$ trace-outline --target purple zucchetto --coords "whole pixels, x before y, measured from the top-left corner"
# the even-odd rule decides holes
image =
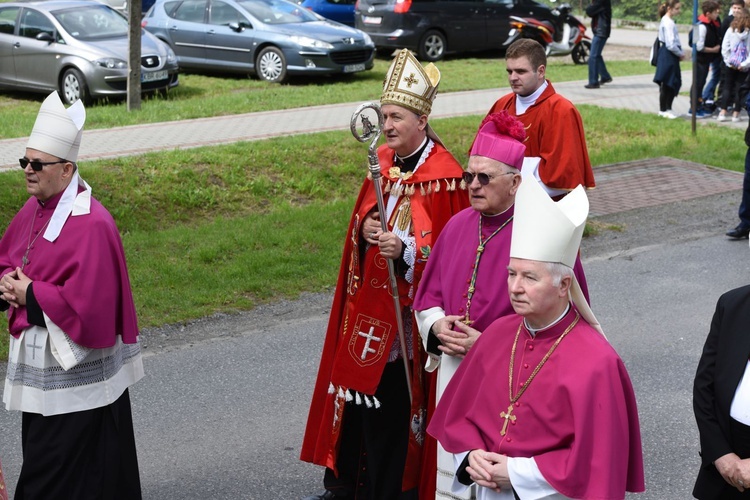
[[[522,143],[525,141],[526,135],[523,123],[504,110],[499,112],[488,115],[481,124],[470,152],[470,156],[483,156],[503,163],[521,170],[523,163],[526,146]]]

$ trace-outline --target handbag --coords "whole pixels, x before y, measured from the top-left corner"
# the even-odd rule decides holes
[[[660,48],[662,44],[657,36],[653,44],[651,49],[649,61],[652,66],[657,66],[658,54]]]

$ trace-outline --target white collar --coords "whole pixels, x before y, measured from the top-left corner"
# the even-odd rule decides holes
[[[548,85],[546,78],[542,85],[534,92],[528,96],[524,96],[516,95],[516,110],[517,114],[523,114],[528,107],[532,106],[546,89]]]
[[[57,239],[69,215],[76,216],[90,213],[91,193],[92,189],[79,175],[77,168],[70,183],[65,190],[50,220],[50,222],[44,234],[44,238],[48,241],[53,242]],[[78,193],[79,187],[85,187],[84,191]]]

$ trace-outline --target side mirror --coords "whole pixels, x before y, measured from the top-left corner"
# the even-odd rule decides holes
[[[249,24],[243,21],[241,22],[233,22],[228,24],[229,28],[238,33],[243,31],[247,28],[253,28]]]
[[[46,32],[39,32],[41,33],[37,34],[35,38],[40,41],[42,41],[52,44],[55,40],[54,38],[50,33]]]

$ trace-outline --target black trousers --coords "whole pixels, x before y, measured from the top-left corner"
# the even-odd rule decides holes
[[[141,491],[129,395],[127,390],[115,402],[102,408],[47,417],[32,413],[22,413],[22,426],[23,463],[15,494],[15,500],[83,500],[141,500]]]
[[[410,404],[403,361],[399,359],[386,365],[376,395],[381,404],[379,409],[348,403],[343,418],[337,466],[339,473],[338,479],[330,469],[326,469],[324,479],[325,488],[343,498],[362,500],[382,500],[417,499],[416,490],[405,493],[401,492],[402,481],[406,460],[409,432]]]
[[[659,97],[660,101],[660,111],[664,112],[672,109],[672,105],[676,94],[673,88],[668,86],[664,84],[660,84],[660,93]]]

